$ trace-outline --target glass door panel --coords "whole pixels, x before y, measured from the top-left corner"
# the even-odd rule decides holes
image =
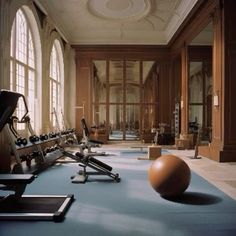
[[[123,86],[121,85],[113,85],[111,86],[110,84],[109,98],[109,102],[112,103],[122,103],[123,101]]]
[[[121,104],[117,104],[115,105],[110,105],[109,108],[109,117],[110,125],[109,123],[110,128],[109,135],[109,140],[123,140],[123,135],[124,137],[123,130],[124,130],[123,123],[123,105]]]
[[[189,103],[203,103],[203,85],[202,62],[190,62],[190,67],[189,90]]]
[[[139,132],[140,124],[140,106],[138,105],[126,105],[126,112],[125,129],[125,140],[139,140],[140,136]]]
[[[118,61],[118,60],[116,61],[110,61],[109,66],[109,84],[123,84],[123,70],[124,64],[123,66],[124,62],[122,61]]]
[[[151,129],[154,128],[158,128],[159,124],[156,124],[157,116],[157,112],[158,106],[156,105],[145,105],[143,106],[142,115],[142,124],[143,130],[146,132],[151,132]]]
[[[106,61],[101,60],[100,62],[99,60],[93,62],[93,102],[96,103],[105,103],[106,101],[106,65]]]
[[[189,129],[190,133],[192,133],[197,132],[198,128],[198,127],[202,127],[203,123],[203,105],[189,105]]]
[[[94,105],[93,108],[93,126],[95,126],[99,128],[105,128],[106,126],[106,105]]]

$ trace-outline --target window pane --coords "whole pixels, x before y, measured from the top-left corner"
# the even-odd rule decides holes
[[[34,105],[36,94],[36,90],[35,75],[36,73],[34,69],[35,65],[35,53],[33,40],[29,25],[26,18],[24,13],[22,10],[18,10],[14,21],[12,26],[11,35],[11,50],[10,73],[10,89],[14,91],[14,90],[22,94],[26,97],[32,126],[34,128],[34,116],[35,118],[34,109]],[[19,118],[25,113],[25,108],[23,102],[20,101],[16,113]],[[18,125],[18,129],[22,129],[26,128],[22,125]]]
[[[20,9],[17,13],[16,18],[16,59],[24,63],[27,63],[27,27],[26,20],[22,11]]]
[[[14,84],[13,79],[13,60],[11,60],[10,63],[10,89],[13,90],[13,82]]]
[[[62,89],[61,78],[61,71],[59,57],[60,54],[58,53],[59,47],[58,49],[59,42],[56,40],[53,45],[50,57],[50,110],[51,114],[50,119],[54,128],[59,128],[60,125],[62,128],[62,117],[61,113],[62,107],[62,101],[63,97],[61,96],[63,87]],[[57,113],[53,115],[52,111],[53,112]],[[55,116],[55,115],[57,115],[57,121]]]
[[[19,64],[17,64],[16,67],[16,91],[22,94],[25,94],[25,71],[24,66],[23,66]]]
[[[31,32],[29,30],[29,40],[28,47],[29,45],[28,52],[28,63],[30,67],[35,68],[35,63],[34,54],[34,50],[32,38]]]
[[[34,105],[35,101],[35,72],[33,70],[29,70],[28,75],[29,76],[28,79],[28,103],[29,115],[34,118],[35,111]],[[33,127],[34,125],[34,119],[33,119],[31,118],[31,124]]]

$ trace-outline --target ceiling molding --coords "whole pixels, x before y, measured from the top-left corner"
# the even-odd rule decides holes
[[[182,0],[180,4],[173,15],[169,23],[165,33],[166,34],[167,42],[165,43],[168,43],[172,38],[186,18],[187,16],[193,8],[198,1],[199,0]]]
[[[95,16],[108,20],[129,21],[134,21],[139,20],[145,17],[150,13],[151,9],[151,1],[149,0],[124,0],[120,1],[114,0],[106,0],[102,1],[96,0],[88,0],[87,2],[87,6],[90,13]]]
[[[36,0],[55,24],[57,29],[66,41],[72,44],[84,45],[87,44],[110,45],[114,44],[129,45],[133,44],[138,45],[167,45],[194,6],[198,0],[118,0],[75,0],[71,1],[59,0]]]

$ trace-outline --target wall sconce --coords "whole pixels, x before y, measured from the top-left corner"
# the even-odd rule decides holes
[[[219,105],[219,96],[217,92],[216,92],[214,96],[213,97],[213,105],[216,107],[220,106]]]
[[[182,110],[184,107],[184,103],[182,99],[180,102],[180,106]]]

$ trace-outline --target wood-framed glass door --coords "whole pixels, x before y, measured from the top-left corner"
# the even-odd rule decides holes
[[[95,60],[93,63],[93,80],[92,84],[93,96],[92,104],[94,125],[105,128],[110,140],[140,140],[142,130],[150,130],[155,126],[156,114],[155,108],[152,108],[148,114],[144,113],[144,105],[150,107],[156,107],[156,86],[152,81],[156,81],[156,77],[153,77],[151,71],[154,65],[154,61],[124,60]],[[147,125],[144,120],[150,121]]]

